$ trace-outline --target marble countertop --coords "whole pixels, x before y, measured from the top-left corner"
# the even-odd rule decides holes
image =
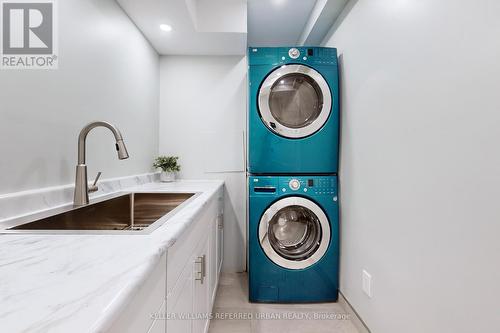
[[[179,181],[174,183],[148,183],[133,187],[119,189],[123,191],[163,192],[198,192],[202,193],[171,217],[168,221],[150,234],[138,235],[62,235],[0,234],[0,331],[12,333],[23,332],[103,332],[111,325],[158,262],[163,253],[170,247],[209,201],[223,186],[223,181]]]

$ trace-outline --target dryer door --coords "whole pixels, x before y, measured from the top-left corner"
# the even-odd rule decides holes
[[[304,269],[318,262],[324,255],[328,248],[331,234],[330,225],[327,217],[321,208],[316,204],[310,200],[300,197],[287,197],[276,202],[269,207],[264,213],[259,224],[259,239],[261,246],[268,258],[278,265],[290,269]]]
[[[313,134],[320,130],[327,121],[331,112],[332,96],[328,84],[321,74],[307,66],[294,64],[292,65],[285,65],[273,71],[264,81],[259,91],[258,101],[260,116],[268,128],[279,135],[289,138],[302,138]]]

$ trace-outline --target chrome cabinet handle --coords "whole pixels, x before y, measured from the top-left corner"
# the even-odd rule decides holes
[[[204,256],[200,256],[195,260],[195,264],[199,264],[200,266],[200,271],[196,271],[195,273],[197,276],[195,277],[195,281],[200,281],[201,284],[203,284],[206,276],[206,255],[202,255]]]
[[[96,192],[98,189],[97,183],[102,173],[103,172],[98,172],[98,173],[95,179],[93,184],[90,187],[89,185],[88,192],[91,193]]]

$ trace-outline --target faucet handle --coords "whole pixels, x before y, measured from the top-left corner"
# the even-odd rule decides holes
[[[98,172],[98,173],[95,179],[93,184],[90,187],[89,185],[88,192],[91,193],[96,192],[98,189],[97,183],[102,173],[103,172]]]

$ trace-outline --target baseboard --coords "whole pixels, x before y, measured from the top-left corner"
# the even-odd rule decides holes
[[[350,316],[352,322],[360,333],[372,333],[354,309],[341,292],[339,292],[339,295],[338,302]]]

